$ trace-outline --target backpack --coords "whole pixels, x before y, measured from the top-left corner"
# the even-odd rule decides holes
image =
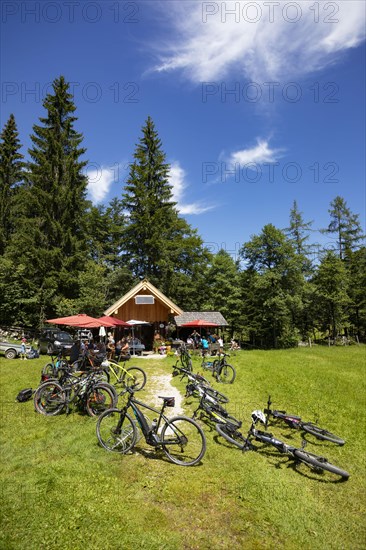
[[[16,399],[18,402],[24,402],[28,401],[32,398],[34,391],[31,389],[33,388],[27,388],[20,391],[17,396]]]
[[[32,347],[31,348],[27,354],[27,356],[26,354],[27,359],[32,359],[39,358],[39,354],[38,350],[37,350]]]

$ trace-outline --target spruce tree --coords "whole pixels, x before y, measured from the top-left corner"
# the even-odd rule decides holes
[[[202,245],[202,241],[195,231],[178,214],[172,194],[172,188],[169,181],[170,166],[166,162],[165,154],[162,149],[162,144],[151,118],[149,116],[142,130],[142,135],[136,148],[128,179],[126,183],[121,203],[127,214],[127,223],[123,240],[124,257],[135,278],[147,278],[172,299],[178,301],[183,308],[191,301],[196,280],[198,289],[207,260],[207,252]]]
[[[358,338],[359,341],[366,341],[366,247],[360,247],[362,248],[347,254],[347,270],[349,278],[349,286],[348,292],[351,302],[349,317],[351,330],[351,335]]]
[[[315,304],[316,316],[321,330],[328,333],[332,338],[338,338],[349,325],[349,308],[351,301],[348,293],[349,287],[349,279],[346,266],[334,251],[327,251],[324,256],[315,275],[313,280],[315,291]]]
[[[87,212],[85,225],[88,247],[92,259],[98,263],[103,265],[110,270],[123,266],[122,253],[122,240],[126,222],[121,203],[122,202],[115,197],[107,207],[104,205],[90,206]]]
[[[205,295],[205,299],[204,310],[212,310],[221,312],[229,324],[230,336],[240,336],[243,328],[243,304],[240,285],[240,275],[237,262],[225,250],[221,249],[212,257],[212,261],[206,273],[206,279],[209,283]]]
[[[244,293],[245,297],[244,308],[252,340],[258,342],[264,347],[286,347],[297,345],[298,337],[297,323],[302,310],[301,293],[304,282],[301,259],[297,255],[293,245],[281,230],[268,223],[259,235],[255,235],[241,248],[241,254],[247,265],[247,271],[243,279],[245,286]]]
[[[72,96],[68,91],[69,86],[62,75],[53,82],[53,92],[46,96],[43,104],[47,116],[40,118],[41,125],[34,125],[32,138],[33,146],[29,151],[31,159],[27,166],[26,184],[17,195],[18,222],[9,247],[9,257],[25,266],[28,274],[27,281],[19,280],[20,287],[24,289],[24,316],[34,317],[33,322],[37,324],[41,323],[43,318],[56,313],[62,313],[57,306],[65,298],[70,300],[78,296],[79,282],[79,271],[83,266],[86,256],[83,231],[87,180],[82,170],[87,163],[78,159],[86,151],[81,146],[83,136],[74,129],[75,117],[75,107]],[[33,311],[27,312],[27,299]]]
[[[14,115],[11,114],[0,136],[0,232],[0,255],[4,254],[12,229],[12,209],[14,196],[17,186],[22,182],[24,162],[22,161],[23,155],[19,153],[21,146],[18,136],[18,132]]]
[[[359,215],[351,212],[344,198],[338,196],[331,202],[329,211],[331,218],[328,228],[324,229],[323,232],[329,234],[335,234],[339,259],[345,259],[347,252],[355,249],[363,239],[362,229],[359,220]]]
[[[312,247],[313,246],[308,244],[309,237],[309,233],[311,230],[312,221],[304,222],[303,214],[299,209],[296,200],[294,200],[293,205],[290,211],[290,223],[289,227],[285,229],[285,233],[294,247],[298,256],[302,257],[304,274],[310,274],[312,266],[309,257]]]
[[[62,76],[54,81],[53,86],[54,93],[47,95],[43,105],[47,112],[47,116],[40,118],[42,125],[34,125],[33,129],[34,133],[31,137],[34,146],[28,151],[33,161],[28,164],[28,180],[32,188],[32,194],[43,211],[44,226],[50,248],[59,248],[63,256],[69,258],[73,256],[76,250],[78,237],[81,229],[80,216],[84,215],[87,180],[83,170],[87,163],[78,159],[85,153],[85,149],[80,147],[83,136],[74,129],[74,124],[77,119],[74,115],[76,108],[74,104],[72,95],[68,92],[69,85]]]
[[[172,227],[176,219],[175,204],[172,198],[172,191],[169,182],[169,166],[166,162],[160,141],[152,120],[149,116],[142,130],[143,134],[134,154],[134,162],[131,167],[129,177],[126,184],[122,203],[129,215],[129,222],[126,229],[124,241],[127,254],[132,270],[137,277],[146,277],[155,279],[163,269],[165,242],[165,235]]]

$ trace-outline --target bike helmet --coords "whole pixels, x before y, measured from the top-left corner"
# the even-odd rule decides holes
[[[263,423],[264,425],[266,422],[266,418],[264,414],[261,410],[256,410],[252,412],[251,416],[254,423],[258,422],[259,421]]]

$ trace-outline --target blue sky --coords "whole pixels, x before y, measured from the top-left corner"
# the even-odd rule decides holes
[[[331,240],[314,231],[329,224],[328,206],[335,196],[342,195],[365,226],[365,4],[362,0],[277,2],[118,1],[3,1],[1,5],[1,128],[13,112],[16,118],[25,155],[32,127],[44,113],[42,101],[53,79],[62,74],[71,84],[77,109],[77,127],[85,136],[89,197],[95,202],[107,203],[113,196],[120,196],[142,127],[148,115],[153,118],[171,169],[171,181],[180,212],[198,232],[213,253],[223,247],[235,257],[241,245],[270,222],[281,228],[287,227],[291,205],[295,199],[306,221],[313,220],[313,240],[331,246]]]

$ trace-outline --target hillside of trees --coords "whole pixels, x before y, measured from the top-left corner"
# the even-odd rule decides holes
[[[169,182],[169,167],[153,120],[149,116],[143,127],[122,195],[113,199],[108,205],[94,205],[87,200],[86,151],[83,147],[83,135],[76,130],[76,107],[63,76],[54,80],[53,91],[43,100],[44,115],[33,127],[31,138],[32,146],[25,157],[20,141],[15,116],[11,115],[0,135],[0,326],[42,327],[47,318],[82,312],[97,316],[144,276],[184,310],[219,310],[230,324],[230,335],[244,340],[253,347],[278,348],[295,346],[301,340],[344,336],[366,342],[366,249],[358,215],[350,211],[344,198],[336,196],[329,206],[329,224],[321,231],[331,236],[335,244],[332,249],[317,250],[316,262],[314,252],[312,222],[305,221],[296,201],[289,213],[288,227],[284,229],[268,224],[241,247],[239,259],[235,260],[224,249],[213,255],[205,247],[201,236],[179,215]]]

